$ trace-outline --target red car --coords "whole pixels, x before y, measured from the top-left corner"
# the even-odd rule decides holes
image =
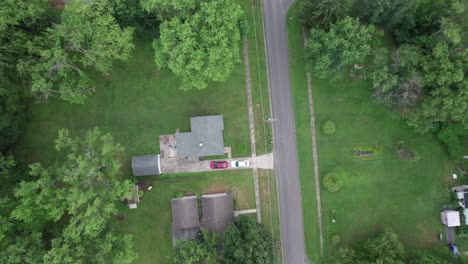
[[[223,169],[228,168],[228,162],[226,161],[214,161],[210,162],[210,165],[211,169]]]

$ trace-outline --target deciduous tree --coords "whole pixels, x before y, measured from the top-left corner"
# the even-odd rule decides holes
[[[111,7],[107,1],[94,1],[74,0],[67,3],[61,17],[60,23],[48,29],[44,37],[36,39],[35,44],[31,49],[33,53],[40,57],[39,62],[32,67],[32,91],[45,99],[51,96],[56,97],[75,103],[83,103],[86,96],[94,91],[94,83],[88,75],[87,70],[92,69],[107,75],[114,61],[119,60],[125,61],[130,57],[130,53],[133,48],[132,38],[133,30],[129,28],[120,28],[113,17]]]
[[[120,173],[119,155],[123,151],[123,147],[115,143],[110,135],[102,133],[97,128],[86,132],[83,137],[74,138],[70,136],[68,130],[62,129],[55,143],[57,151],[64,151],[65,161],[46,168],[38,163],[31,165],[31,174],[35,176],[35,180],[22,182],[16,190],[15,194],[19,201],[16,207],[11,214],[12,219],[19,222],[33,230],[41,230],[51,223],[56,223],[56,232],[49,241],[51,245],[44,255],[44,262],[50,263],[131,263],[135,256],[132,247],[131,237],[120,233],[113,226],[113,220],[117,213],[117,202],[121,201],[131,193],[133,184],[128,180],[123,179]]]
[[[365,60],[367,56],[371,54],[373,43],[375,39],[376,29],[372,26],[361,25],[357,18],[346,17],[331,26],[330,30],[326,31],[322,29],[311,29],[309,35],[307,45],[308,61],[311,65],[315,74],[322,78],[326,78],[340,75],[346,68],[352,64],[362,64]]]
[[[302,0],[298,2],[299,4],[299,11],[300,9],[299,17],[303,24],[307,29],[313,28],[322,29],[328,30],[330,26],[338,21],[343,18],[348,10],[348,1],[342,0]]]
[[[270,263],[273,261],[272,240],[271,236],[266,230],[263,225],[259,224],[252,218],[241,216],[234,221],[228,228],[223,235],[222,240],[222,249],[223,263],[229,264],[230,263]]]
[[[154,41],[153,45],[155,52],[155,63],[159,69],[167,67],[182,79],[182,89],[189,89],[194,88],[201,89],[206,88],[209,81],[224,81],[228,78],[236,63],[240,62],[239,46],[241,35],[239,24],[244,17],[241,7],[235,2],[227,0],[207,1],[197,2],[196,7],[192,7],[191,1],[177,1],[166,5],[179,7],[178,3],[183,3],[180,8],[189,8],[191,16],[177,15],[163,22],[160,28],[160,38]],[[153,1],[165,6],[166,1]]]

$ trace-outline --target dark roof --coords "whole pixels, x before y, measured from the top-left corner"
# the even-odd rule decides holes
[[[464,208],[468,208],[468,192],[464,192],[464,198],[463,200]]]
[[[224,154],[223,129],[224,131],[223,116],[221,115],[212,116],[191,117],[191,132],[176,133],[176,137],[177,157],[196,157],[220,155]]]
[[[188,196],[181,198],[175,198],[171,200],[172,214],[172,228],[173,244],[175,244],[177,240],[188,240],[196,238],[200,230],[200,226],[198,210],[198,205],[197,196]]]
[[[132,168],[133,176],[143,176],[156,175],[160,174],[159,161],[159,155],[145,155],[141,156],[133,156],[132,159]]]
[[[202,195],[202,206],[203,216],[202,223],[204,227],[211,231],[218,232],[223,232],[232,221],[234,217],[233,196],[230,194],[224,193],[220,194]]]

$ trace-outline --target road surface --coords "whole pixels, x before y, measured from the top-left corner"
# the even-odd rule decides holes
[[[288,48],[285,23],[287,10],[293,0],[263,0],[264,27],[268,66],[268,76],[271,99],[272,114],[275,148],[274,156],[278,187],[283,249],[283,264],[298,264],[309,263],[305,250],[303,219],[297,152],[293,106],[289,71],[288,54]]]

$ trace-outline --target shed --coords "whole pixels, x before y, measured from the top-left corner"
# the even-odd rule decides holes
[[[159,153],[158,155],[153,155],[133,156],[132,159],[132,168],[133,176],[144,176],[157,175],[161,174],[160,157]]]
[[[223,232],[234,219],[234,214],[233,195],[225,193],[221,193],[219,194],[210,194],[202,196],[202,213],[203,211],[202,225],[209,230],[213,232]]]
[[[198,157],[220,155],[224,155],[223,129],[224,130],[223,116],[221,115],[211,116],[193,117],[190,119],[191,127],[191,132],[176,133],[176,142],[177,156],[182,158],[187,157]]]
[[[200,223],[199,218],[197,196],[193,195],[180,198],[175,198],[171,200],[172,214],[172,225],[173,245],[179,240],[188,240],[196,238],[200,230]]]
[[[460,226],[460,216],[458,211],[450,210],[446,210],[441,213],[441,220],[443,224],[449,227],[453,227]]]

